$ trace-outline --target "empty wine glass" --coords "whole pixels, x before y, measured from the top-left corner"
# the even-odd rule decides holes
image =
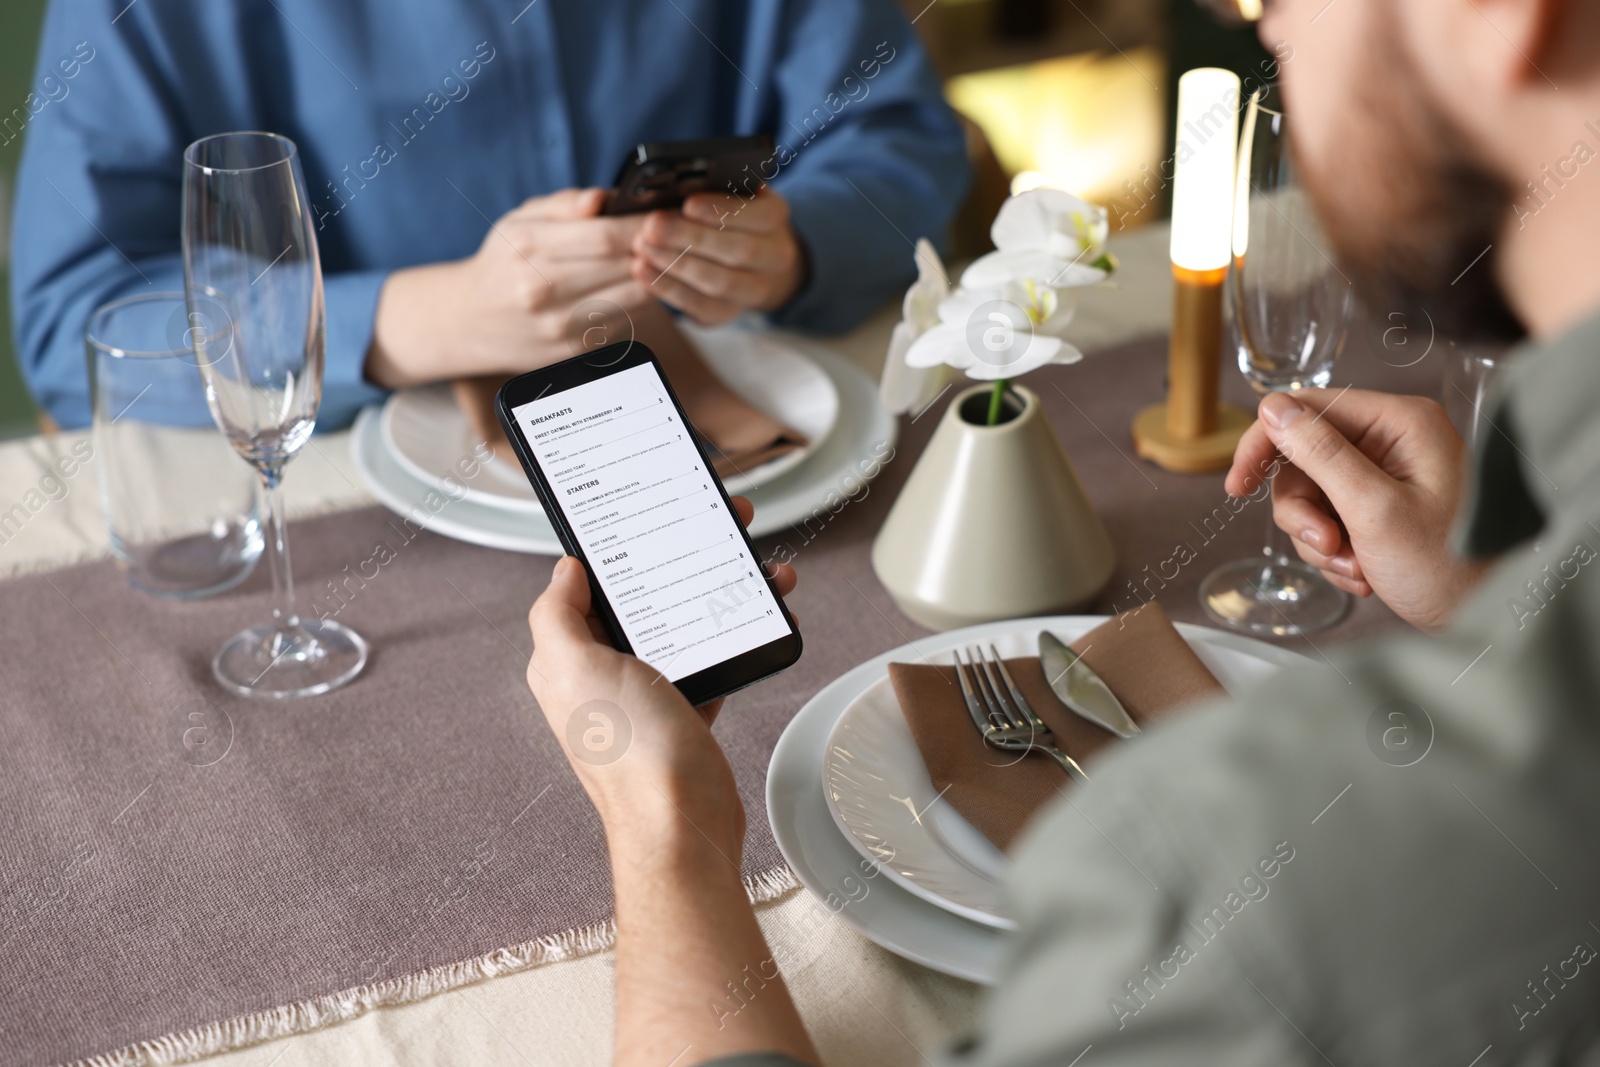
[[[1247,104],[1241,129],[1232,257],[1228,285],[1240,370],[1259,394],[1326,386],[1344,345],[1354,299],[1352,286],[1329,255],[1307,197],[1297,179],[1280,92],[1275,85],[1254,92]],[[1207,576],[1200,588],[1201,603],[1212,618],[1232,628],[1250,633],[1289,636],[1323,629],[1336,623],[1349,607],[1349,597],[1306,564],[1282,551],[1266,494],[1267,540],[1261,556],[1225,565]]]
[[[277,599],[272,621],[246,629],[226,642],[212,662],[216,678],[231,691],[248,696],[288,698],[321,694],[355,679],[367,662],[368,644],[360,635],[336,621],[301,619],[296,612],[281,489],[283,467],[310,437],[320,401],[325,349],[324,295],[318,248],[296,146],[289,139],[267,132],[224,133],[198,140],[185,151],[182,246],[190,331],[212,416],[233,447],[260,474],[268,557]]]

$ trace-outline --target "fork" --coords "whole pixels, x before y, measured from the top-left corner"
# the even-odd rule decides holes
[[[1024,752],[1039,751],[1051,757],[1072,777],[1081,782],[1089,778],[1074,759],[1050,742],[1054,740],[1049,728],[1031,707],[1016,686],[993,644],[988,652],[978,645],[970,646],[966,653],[968,662],[963,661],[960,648],[954,652],[957,673],[964,698],[973,721],[986,743],[999,749]]]

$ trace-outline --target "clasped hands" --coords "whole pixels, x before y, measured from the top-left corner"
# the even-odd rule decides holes
[[[702,193],[690,197],[679,211],[602,217],[603,189],[572,189],[530,199],[493,223],[475,254],[461,260],[398,270],[389,275],[380,293],[366,366],[367,379],[388,388],[489,375],[509,376],[573,355],[585,345],[587,321],[578,314],[587,305],[627,316],[660,301],[704,325],[721,324],[748,310],[772,311],[789,301],[805,283],[807,261],[790,221],[787,201],[765,186],[752,198]],[[609,322],[606,327],[625,330],[625,324]]]

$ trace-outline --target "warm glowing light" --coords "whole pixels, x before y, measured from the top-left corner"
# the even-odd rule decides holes
[[[1157,219],[1162,185],[1156,176],[1163,149],[1163,104],[1158,87],[1165,79],[1163,58],[1156,48],[1129,48],[1125,55],[1077,55],[952,77],[946,85],[950,103],[982,128],[1004,170],[1014,175],[1012,192],[1045,186],[1066,190],[1112,208],[1114,230]]]
[[[1228,266],[1235,190],[1234,182],[1238,132],[1239,77],[1220,68],[1199,68],[1185,73],[1179,80],[1175,166],[1172,195],[1171,259],[1175,266],[1196,272],[1216,271]]]
[[[1262,0],[1238,0],[1238,9],[1242,18],[1251,22],[1258,21],[1262,18],[1264,11]]]

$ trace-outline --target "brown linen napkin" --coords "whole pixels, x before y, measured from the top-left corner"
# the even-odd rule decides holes
[[[888,672],[902,711],[926,763],[933,784],[958,811],[1002,850],[1007,849],[1037,809],[1072,781],[1052,759],[1039,753],[1018,756],[986,746],[970,718],[953,666],[894,663]],[[1070,644],[1102,678],[1141,726],[1187,703],[1223,693],[1221,686],[1179,634],[1158,603],[1149,602],[1140,609],[1109,620]],[[1071,712],[1051,692],[1036,656],[1005,660],[1020,691],[1052,731],[1057,745],[1093,774],[1092,755],[1119,739]]]
[[[655,306],[632,312],[633,333],[656,354],[691,423],[707,444],[715,472],[722,478],[751,469],[808,444],[806,437],[764,414],[729,389],[706,364],[694,346],[662,308]],[[516,465],[517,460],[494,415],[493,398],[505,378],[492,376],[461,379],[453,383],[454,394],[477,438],[487,442],[498,458]]]

